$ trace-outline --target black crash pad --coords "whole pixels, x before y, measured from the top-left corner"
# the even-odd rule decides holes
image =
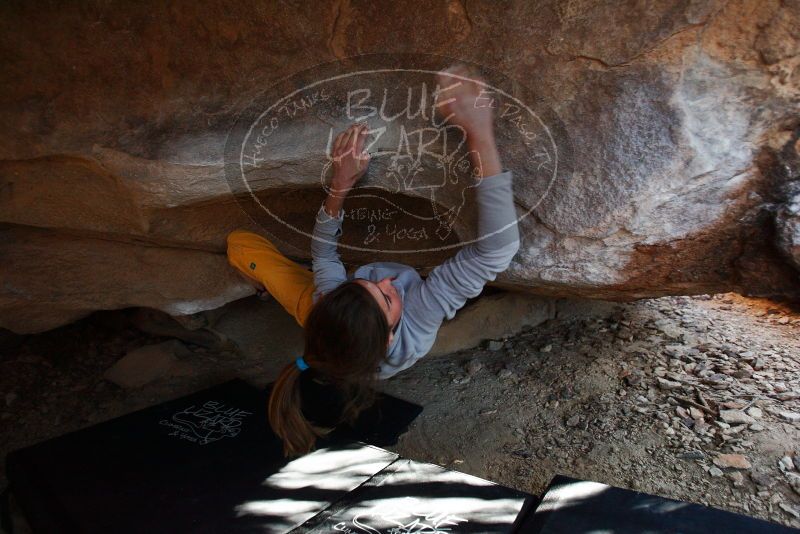
[[[575,479],[559,475],[552,480],[539,505],[520,527],[520,532],[535,534],[576,534],[606,532],[617,534],[780,534],[797,533],[796,529],[738,514],[696,504],[678,501],[589,481]]]
[[[283,458],[280,440],[270,431],[266,418],[266,404],[269,392],[236,380],[10,453],[6,459],[10,490],[34,532],[152,532],[252,532],[281,531],[305,521],[396,460],[396,455],[378,448],[352,443],[356,440],[378,446],[391,445],[421,411],[420,406],[384,395],[353,427],[341,429],[318,444],[322,462],[290,464]],[[345,470],[337,484],[303,484],[302,476],[317,482],[326,470],[332,471]],[[324,389],[312,389],[308,403],[323,407],[327,401]],[[285,498],[287,505],[279,516],[270,515],[266,503]],[[285,483],[287,478],[295,480],[287,488],[267,482],[274,478]]]

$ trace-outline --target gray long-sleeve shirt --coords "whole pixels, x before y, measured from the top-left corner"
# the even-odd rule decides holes
[[[385,379],[409,367],[428,352],[434,343],[438,329],[445,318],[452,319],[468,298],[476,297],[488,281],[493,281],[498,273],[505,270],[518,250],[520,243],[512,190],[512,174],[507,170],[497,175],[483,178],[475,188],[478,207],[478,240],[463,247],[453,256],[434,268],[424,281],[413,267],[393,262],[370,263],[359,268],[349,278],[337,252],[337,242],[342,233],[343,210],[333,218],[321,206],[317,214],[311,245],[315,287],[314,301],[348,279],[367,279],[376,283],[386,277],[397,276],[392,283],[401,296],[403,304],[402,314],[394,338],[378,371],[378,378]]]

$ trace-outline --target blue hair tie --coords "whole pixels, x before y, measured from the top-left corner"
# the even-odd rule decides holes
[[[301,355],[301,357],[296,358],[295,363],[298,369],[302,372],[308,369],[309,369],[309,365],[305,362],[304,358]]]

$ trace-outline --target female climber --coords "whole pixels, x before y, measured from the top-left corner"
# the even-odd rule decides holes
[[[264,237],[237,229],[227,237],[229,263],[267,291],[304,327],[305,345],[302,357],[284,367],[272,389],[268,407],[269,424],[283,441],[286,456],[296,456],[313,450],[317,438],[327,434],[332,426],[308,415],[311,407],[303,401],[303,377],[333,385],[339,399],[335,424],[354,422],[361,411],[374,401],[374,384],[411,366],[430,350],[443,319],[451,319],[467,300],[478,295],[485,284],[507,268],[520,245],[512,192],[512,174],[502,167],[494,137],[492,107],[479,105],[480,85],[472,80],[440,74],[438,82],[449,98],[438,103],[438,110],[449,123],[462,127],[473,167],[477,170],[479,183],[475,188],[478,207],[478,240],[465,246],[422,279],[414,268],[397,263],[383,262],[365,264],[348,277],[336,249],[342,232],[343,206],[347,194],[366,171],[370,156],[364,152],[367,125],[355,123],[337,136],[331,150],[333,169],[329,194],[317,213],[311,246],[313,274],[285,257]],[[459,66],[447,72],[460,77],[467,72]]]

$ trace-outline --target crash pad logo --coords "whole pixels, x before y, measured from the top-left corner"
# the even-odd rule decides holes
[[[169,419],[161,420],[159,424],[171,429],[170,435],[185,440],[203,445],[228,437],[232,438],[238,436],[245,418],[253,413],[235,408],[227,407],[223,402],[209,401],[200,406],[192,405],[176,413]]]
[[[441,510],[429,509],[430,504],[414,497],[408,497],[401,499],[391,499],[383,503],[379,501],[374,510],[357,514],[351,520],[337,522],[333,527],[334,531],[346,534],[353,534],[365,532],[377,534],[446,534],[464,529],[469,520],[453,513]]]
[[[254,220],[273,233],[286,231],[310,238],[311,229],[298,222],[312,219],[329,190],[332,161],[330,155],[333,139],[351,124],[364,121],[369,127],[365,147],[371,158],[367,173],[348,194],[344,209],[348,238],[337,245],[354,250],[392,254],[456,249],[487,237],[470,233],[475,224],[472,190],[482,181],[468,147],[465,131],[437,112],[455,86],[472,81],[478,84],[481,93],[475,105],[493,108],[498,142],[504,167],[513,172],[517,222],[531,214],[545,198],[560,172],[560,150],[564,136],[555,114],[520,83],[476,64],[457,74],[447,71],[457,60],[421,54],[389,55],[376,53],[321,65],[284,80],[256,99],[229,134],[225,155],[226,177],[233,193]],[[303,206],[288,206],[291,192],[317,190]],[[307,213],[300,218],[293,210]]]

